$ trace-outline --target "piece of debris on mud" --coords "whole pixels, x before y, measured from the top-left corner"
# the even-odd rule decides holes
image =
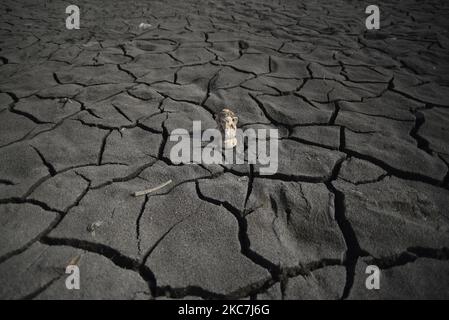
[[[95,236],[95,232],[103,223],[103,221],[96,221],[94,222],[87,227],[87,231],[91,233],[94,237]]]
[[[152,27],[152,25],[147,23],[142,22],[142,23],[139,24],[139,28],[144,30],[148,29]]]
[[[79,262],[81,258],[81,254],[78,254],[78,255],[74,257],[69,261],[68,265],[78,265]]]

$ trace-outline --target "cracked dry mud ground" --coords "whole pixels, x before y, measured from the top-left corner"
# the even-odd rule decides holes
[[[174,298],[329,299],[449,298],[449,128],[449,3],[442,1],[377,1],[381,11],[381,30],[372,32],[365,31],[365,2],[356,1],[80,1],[75,1],[81,11],[81,30],[65,30],[65,3],[57,1],[6,1],[0,3],[0,297],[4,299],[101,298],[147,299]],[[241,127],[279,128],[279,173],[261,177],[256,166],[173,165],[169,159],[169,132],[175,128],[191,128],[192,120],[203,120],[203,127],[214,126],[213,114],[226,106],[238,112]],[[65,287],[65,265],[80,256],[81,290],[68,291]],[[365,290],[365,267],[374,263],[381,268],[381,290]],[[135,198],[129,194],[170,180],[175,181],[170,187],[145,197]],[[153,25],[149,30],[138,30],[141,21]]]

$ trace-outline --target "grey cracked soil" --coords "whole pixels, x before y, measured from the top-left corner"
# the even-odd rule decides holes
[[[4,1],[0,5],[0,299],[90,299],[226,298],[311,299],[449,298],[449,33],[449,3],[442,1],[381,1],[381,30],[365,31],[365,4],[348,0],[326,1],[190,1],[76,1],[81,11],[81,30],[66,30],[64,1]],[[279,128],[279,172],[272,176],[261,176],[256,166],[173,165],[169,159],[169,132],[176,128],[191,128],[192,120],[201,120],[204,128],[214,126],[213,115],[226,106],[238,113],[240,127]],[[74,258],[80,256],[81,290],[70,291],[65,288],[65,266]],[[382,269],[381,290],[365,290],[365,267],[374,263]],[[172,178],[172,185],[146,197],[134,198],[130,193],[160,184]],[[146,31],[137,27],[143,22],[152,24]]]

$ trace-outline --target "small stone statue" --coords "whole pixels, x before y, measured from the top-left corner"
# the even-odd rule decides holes
[[[233,111],[226,108],[219,112],[216,116],[216,120],[218,127],[220,131],[224,137],[223,142],[226,149],[230,148],[234,148],[237,144],[237,139],[236,134],[238,118]]]

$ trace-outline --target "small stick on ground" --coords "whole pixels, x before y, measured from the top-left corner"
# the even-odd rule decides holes
[[[76,255],[78,256],[73,257],[70,261],[68,265],[78,265],[79,262],[81,258],[81,254]]]
[[[172,183],[172,180],[170,180],[158,186],[151,189],[149,189],[141,191],[134,192],[134,196],[136,197],[148,194],[156,191]]]

